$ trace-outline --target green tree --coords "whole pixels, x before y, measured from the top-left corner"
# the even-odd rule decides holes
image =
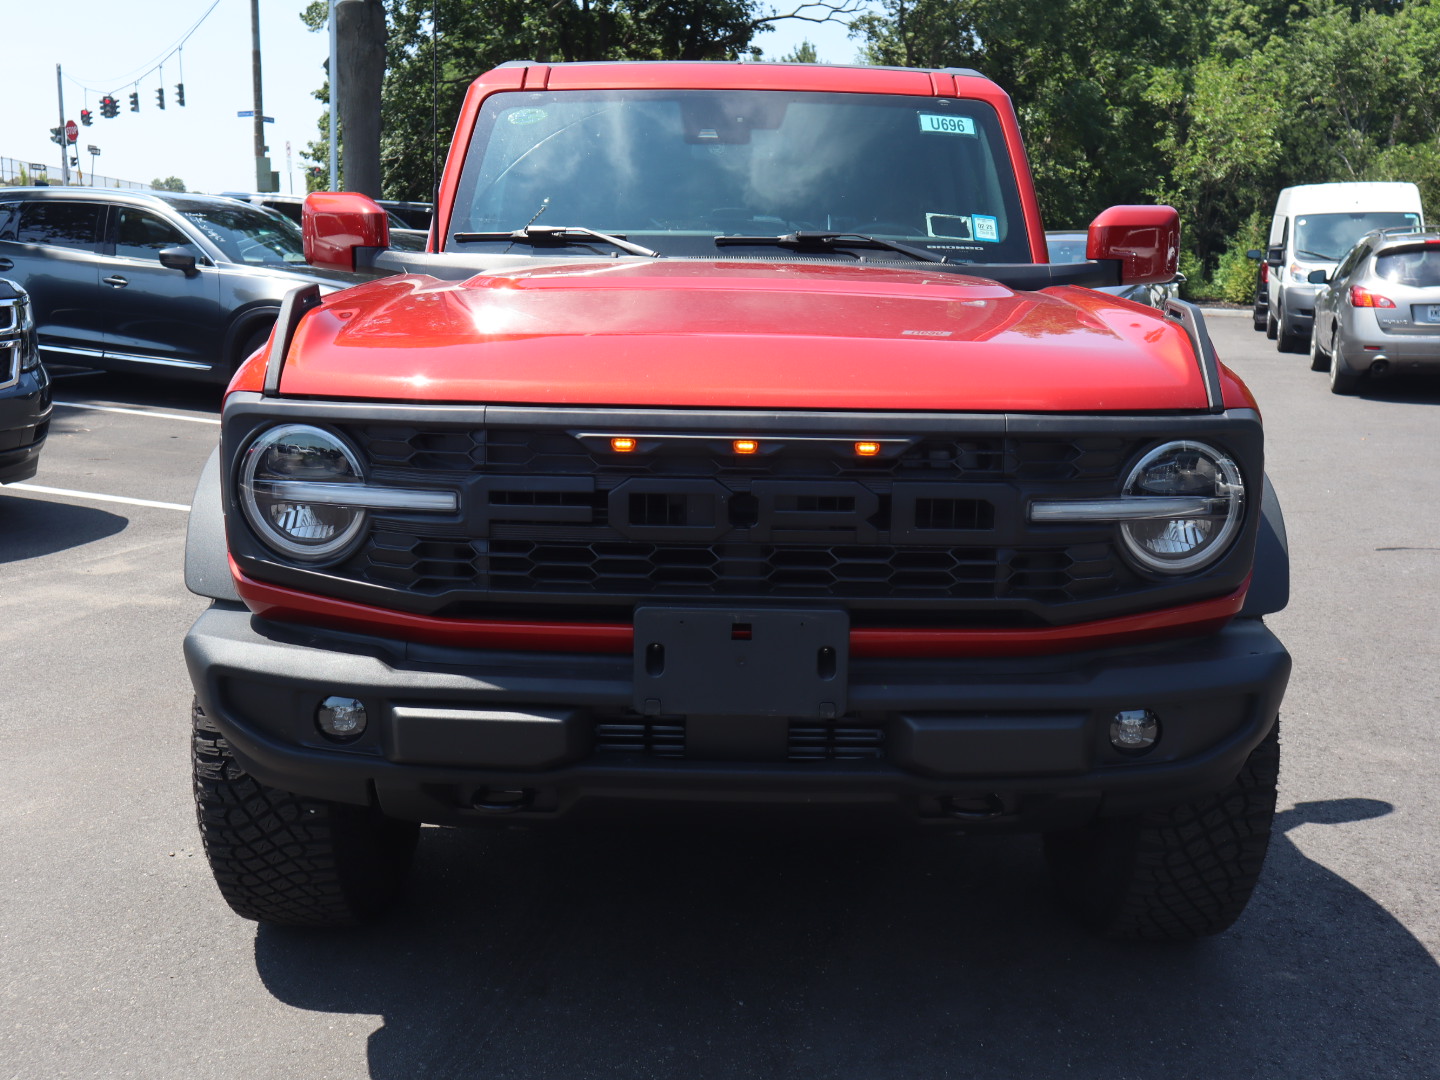
[[[170,176],[163,179],[158,178],[151,180],[150,187],[155,190],[183,193],[188,190],[183,180],[175,176]]]

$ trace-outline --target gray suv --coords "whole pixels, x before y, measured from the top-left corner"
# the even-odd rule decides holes
[[[1378,377],[1400,371],[1440,371],[1440,230],[1381,229],[1366,234],[1353,247],[1330,276],[1320,269],[1309,274],[1309,282],[1326,286],[1317,292],[1311,351],[1312,369],[1329,371],[1332,391],[1338,394],[1354,393],[1365,376]]]
[[[41,350],[46,361],[226,383],[240,361],[265,342],[285,294],[299,285],[317,281],[324,293],[366,280],[305,265],[299,230],[278,215],[228,199],[184,194],[127,192],[80,188],[0,188],[0,275],[16,280],[28,291]]]

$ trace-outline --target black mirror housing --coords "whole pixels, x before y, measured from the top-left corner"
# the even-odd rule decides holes
[[[1259,249],[1251,248],[1246,253],[1248,259],[1259,261],[1262,257],[1262,253]]]
[[[183,272],[187,277],[198,272],[197,267],[197,259],[193,251],[184,247],[171,247],[159,251],[157,257],[162,266]]]
[[[1310,271],[1307,277],[1307,282],[1311,284],[1326,284],[1330,280],[1329,275],[1325,270],[1319,269]]]
[[[1266,255],[1266,260],[1267,264],[1273,267],[1280,267],[1283,263],[1284,254],[1283,247],[1276,246],[1268,248]]]

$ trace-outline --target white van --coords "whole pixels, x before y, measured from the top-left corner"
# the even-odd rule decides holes
[[[1341,182],[1290,187],[1280,191],[1268,239],[1266,258],[1269,267],[1267,337],[1276,340],[1280,352],[1306,352],[1313,322],[1315,296],[1320,286],[1308,283],[1309,273],[1320,268],[1329,276],[1359,238],[1373,229],[1393,227],[1422,228],[1424,224],[1419,191],[1415,184],[1406,182]]]

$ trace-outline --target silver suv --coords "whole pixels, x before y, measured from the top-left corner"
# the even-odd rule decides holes
[[[1362,236],[1330,276],[1319,270],[1310,273],[1309,282],[1326,285],[1317,293],[1311,349],[1312,370],[1329,370],[1333,393],[1353,394],[1366,376],[1379,377],[1399,371],[1440,370],[1440,230],[1381,229]]]

